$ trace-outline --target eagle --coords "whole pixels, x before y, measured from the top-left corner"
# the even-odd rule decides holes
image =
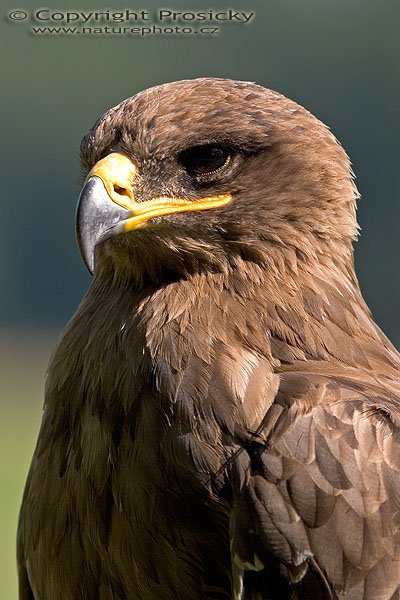
[[[87,293],[60,338],[49,364],[42,422],[23,497],[18,532],[19,600],[400,600],[400,415],[399,354],[375,323],[359,289],[353,261],[353,243],[359,233],[355,215],[358,194],[348,157],[329,129],[304,108],[280,94],[253,83],[216,78],[201,78],[168,83],[142,91],[107,111],[82,139],[81,158],[85,179],[77,209],[77,237],[83,259],[94,276]]]

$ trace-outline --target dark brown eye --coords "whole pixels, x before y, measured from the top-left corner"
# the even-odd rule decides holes
[[[214,145],[202,145],[185,150],[180,157],[181,164],[182,164],[190,176],[202,179],[207,178],[225,167],[229,164],[231,156],[230,151],[225,147]]]

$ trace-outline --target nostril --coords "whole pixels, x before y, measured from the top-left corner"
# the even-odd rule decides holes
[[[116,184],[114,184],[113,187],[115,193],[119,195],[124,196],[130,197],[130,195],[128,189],[125,187],[120,186]]]

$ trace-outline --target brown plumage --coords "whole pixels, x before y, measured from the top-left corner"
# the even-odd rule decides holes
[[[373,321],[360,292],[353,266],[352,243],[356,236],[355,204],[357,196],[347,156],[328,129],[302,107],[278,94],[254,84],[217,79],[201,79],[168,84],[142,92],[105,113],[82,141],[82,162],[86,172],[112,151],[129,158],[137,171],[130,190],[113,185],[117,193],[131,193],[142,208],[149,199],[180,198],[189,201],[231,194],[228,204],[201,212],[191,210],[155,217],[138,230],[96,239],[96,267],[94,281],[60,340],[50,363],[43,420],[25,491],[20,519],[18,549],[21,600],[197,600],[204,599],[271,600],[299,599],[400,600],[400,458],[399,355]]]

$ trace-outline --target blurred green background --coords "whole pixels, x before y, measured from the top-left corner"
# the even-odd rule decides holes
[[[0,382],[1,388],[0,451],[0,599],[16,599],[16,579],[14,563],[14,540],[19,503],[40,420],[45,369],[50,351],[60,330],[75,309],[90,280],[76,250],[74,235],[74,211],[80,185],[78,150],[80,138],[104,110],[145,87],[172,80],[208,75],[251,80],[282,92],[302,104],[330,126],[350,154],[362,196],[358,216],[364,233],[356,246],[356,259],[361,286],[379,324],[397,345],[400,341],[398,258],[399,190],[400,3],[394,0],[249,0],[240,4],[216,0],[214,4],[177,0],[160,4],[148,0],[144,6],[129,6],[130,10],[166,8],[193,10],[236,8],[257,13],[250,25],[225,24],[217,37],[175,36],[33,36],[28,21],[10,22],[5,15],[1,23],[1,162],[2,168],[0,258],[0,336]],[[12,4],[9,0],[1,6],[4,15],[16,8],[30,12],[44,5],[27,0]],[[101,10],[104,6],[82,2],[69,10]],[[51,3],[51,10],[68,9],[62,1]]]

